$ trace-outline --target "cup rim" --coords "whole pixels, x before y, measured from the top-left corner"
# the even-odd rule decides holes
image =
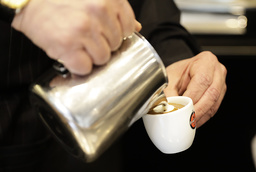
[[[190,107],[191,104],[193,104],[193,102],[191,98],[186,96],[173,96],[169,97],[166,97],[166,98],[169,104],[169,99],[184,99],[188,100],[188,103],[182,108],[175,111],[166,113],[158,114],[151,114],[147,113],[146,115],[153,116],[164,116],[177,113],[181,110],[184,110]]]

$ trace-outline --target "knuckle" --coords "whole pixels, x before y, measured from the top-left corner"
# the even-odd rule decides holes
[[[226,67],[222,64],[221,65],[221,69],[223,72],[224,76],[228,75],[227,74],[227,70]]]
[[[93,66],[91,61],[89,60],[82,60],[82,61],[75,58],[74,57],[72,54],[71,56],[67,56],[63,57],[64,61],[64,65],[69,69],[72,74],[79,75],[84,75],[89,74],[92,70]]]
[[[61,32],[53,39],[57,40],[54,42],[56,42],[56,46],[60,47],[59,48],[64,50],[69,49],[69,47],[73,44],[73,40],[74,40],[71,32]]]
[[[85,16],[81,16],[78,18],[80,19],[73,22],[71,28],[72,26],[72,34],[77,35],[77,34],[86,33],[88,31],[90,31],[90,27],[92,24],[91,19],[90,21],[88,17],[84,15]]]
[[[47,56],[48,56],[53,59],[58,59],[59,54],[57,53],[59,52],[55,51],[57,50],[52,47],[51,47],[47,49],[46,52]]]
[[[205,58],[216,59],[218,58],[210,51],[205,51],[201,52],[201,53]]]
[[[111,50],[113,51],[117,50],[120,46],[122,42],[122,38],[119,36],[120,37],[116,36],[115,35],[115,40],[111,41]]]
[[[223,87],[225,94],[227,90],[227,84],[225,82],[224,89]]]
[[[128,23],[123,29],[125,30],[123,31],[124,37],[128,37],[132,35],[132,34],[135,30],[136,26],[135,28],[135,24],[132,23],[134,22],[132,22]]]
[[[102,14],[101,15],[106,13],[108,11],[107,2],[103,0],[100,1],[100,0],[97,1],[99,2],[95,3],[91,3],[90,7],[89,5],[89,10],[94,13],[98,14]]]
[[[63,49],[65,49],[71,46],[72,44],[72,39],[70,35],[65,35],[62,37],[63,38],[59,40],[59,44],[62,48],[63,46]]]
[[[213,88],[209,88],[206,93],[207,93],[207,95],[214,103],[218,101],[220,95],[220,91],[216,88],[212,87]]]
[[[81,70],[79,72],[80,75],[84,75],[89,74],[92,72],[92,67],[93,69],[92,64],[87,64],[86,67],[81,68]]]
[[[58,33],[60,34],[53,35],[50,44],[47,45],[45,49],[44,49],[48,56],[54,59],[57,59],[66,52],[67,52],[72,44],[72,41],[71,36],[68,35],[68,34]]]
[[[213,116],[216,114],[217,110],[216,108],[210,108],[208,112],[208,114],[209,118],[215,117]]]
[[[62,43],[58,42],[58,43],[56,42],[54,46],[50,46],[45,49],[45,51],[48,57],[49,57],[56,60],[59,59],[60,59],[60,57],[64,54],[65,54],[67,49],[63,48],[63,47]]]
[[[207,88],[211,85],[212,81],[212,77],[204,73],[202,73],[199,75],[198,76],[196,80],[201,87]]]
[[[205,59],[203,60],[205,60],[210,63],[214,63],[218,62],[218,59],[216,55],[215,55],[210,51],[204,51],[199,54]]]
[[[215,113],[216,115],[217,109],[213,108],[207,109],[202,108],[198,108],[196,111],[197,116],[196,117],[197,122],[201,119],[203,118],[208,120],[207,121],[213,117],[214,117]]]
[[[201,119],[202,117],[203,116],[207,114],[207,111],[203,108],[202,107],[198,107],[195,111],[196,111],[196,116],[197,120]]]
[[[111,53],[109,52],[111,51],[104,50],[106,51],[101,51],[97,56],[96,58],[95,56],[94,63],[97,65],[102,65],[106,63],[107,63],[107,62],[110,58]]]

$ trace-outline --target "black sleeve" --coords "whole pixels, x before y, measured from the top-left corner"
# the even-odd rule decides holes
[[[200,52],[200,48],[196,42],[193,38],[180,23],[180,12],[173,1],[174,0],[129,0],[130,3],[135,13],[137,20],[142,23],[142,28],[141,33],[152,45],[156,50],[162,59],[165,65],[167,66],[176,61],[187,58],[191,57]]]
[[[0,4],[0,20],[8,23],[11,24],[11,23],[13,19],[15,14],[15,10],[10,9]]]

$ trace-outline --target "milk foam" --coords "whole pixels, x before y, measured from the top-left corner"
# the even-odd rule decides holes
[[[160,102],[162,103],[158,103],[160,104],[156,106],[153,110],[155,113],[159,113],[168,112],[172,111],[174,108],[174,106],[169,104],[165,101]]]

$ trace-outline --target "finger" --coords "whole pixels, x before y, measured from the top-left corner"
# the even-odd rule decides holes
[[[61,56],[59,60],[63,63],[63,64],[72,74],[79,75],[84,75],[89,74],[92,70],[92,61],[90,57],[88,55],[84,49],[78,49]]]
[[[171,80],[168,79],[168,84],[166,88],[164,89],[164,93],[166,97],[177,96],[179,96],[179,91],[180,85],[179,87],[180,83],[179,76],[173,76]],[[175,74],[174,72],[173,74]]]
[[[136,20],[135,21],[135,29],[138,33],[142,28],[142,27],[141,23]]]
[[[190,70],[190,75],[191,79],[190,82],[187,87],[186,91],[184,92],[184,96],[188,96],[188,97],[192,98],[193,102],[196,103],[199,101],[205,92],[210,86],[212,84],[214,75],[215,67],[217,60],[215,56],[215,58],[211,58],[214,57],[210,54],[206,53],[201,53],[197,56],[199,57],[201,56],[203,57],[199,60],[194,62],[193,65]],[[207,64],[209,65],[204,65]]]
[[[131,35],[135,30],[136,21],[134,23],[135,17],[134,13],[128,1],[124,0],[126,1],[120,1],[120,3],[119,3],[121,8],[120,9],[118,15],[121,24],[121,28],[123,33],[123,37],[127,37]]]
[[[177,89],[173,88],[167,86],[164,90],[164,93],[166,97],[177,96],[179,96]]]
[[[98,65],[102,65],[109,61],[111,55],[111,51],[108,43],[104,35],[94,32],[91,36],[84,39],[83,42],[84,46],[90,57],[93,63],[94,64]]]
[[[186,89],[190,81],[190,76],[187,74],[186,69],[189,67],[187,67],[190,61],[191,60],[184,60],[173,63],[166,68],[166,70],[168,77],[168,85],[166,89],[164,90],[167,97],[168,96],[175,96],[182,95]]]
[[[216,113],[220,106],[222,102],[222,101],[224,98],[226,91],[226,87],[227,89],[226,84],[223,89],[219,99],[212,108],[208,110],[207,114],[205,114],[201,116],[199,112],[199,114],[198,117],[196,112],[197,129],[198,128],[208,121],[211,117],[212,118],[215,113]],[[196,107],[195,107],[195,109],[198,109]],[[196,110],[194,110],[196,111],[198,110]]]
[[[118,49],[122,43],[123,37],[122,27],[120,22],[118,18],[118,16],[116,16],[116,13],[113,13],[110,8],[110,10],[105,13],[102,13],[100,18],[99,16],[100,21],[101,19],[101,24],[99,27],[103,29],[100,31],[105,37],[108,43],[111,50],[112,51],[114,51]],[[95,27],[94,29],[96,29]]]
[[[183,73],[178,70],[176,70],[180,68],[180,62],[177,62],[171,65],[166,68],[166,72],[168,77],[168,84],[166,88],[164,90],[164,94],[167,96],[165,97],[177,96],[179,95],[180,83],[181,78]]]
[[[208,88],[199,101],[195,104],[196,118],[199,124],[198,125],[200,126],[212,117],[214,116],[218,109],[224,97],[226,90],[226,85],[225,80],[226,76],[226,72],[222,65],[221,65],[216,68],[219,68],[215,71],[214,80],[211,86]]]

